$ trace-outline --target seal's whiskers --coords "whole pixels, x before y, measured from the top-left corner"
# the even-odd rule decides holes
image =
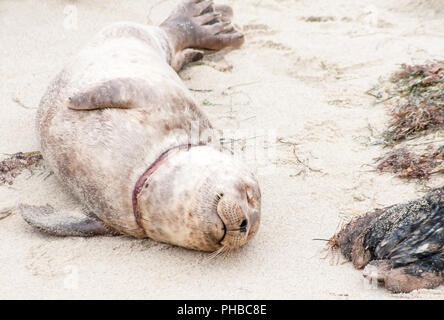
[[[214,259],[220,255],[227,251],[228,248],[224,246],[222,246],[222,247],[215,251],[210,254],[209,255],[206,259],[207,263],[208,262]]]

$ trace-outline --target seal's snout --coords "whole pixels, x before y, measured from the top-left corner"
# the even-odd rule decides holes
[[[238,248],[246,243],[254,234],[257,229],[257,226],[252,225],[251,221],[256,221],[257,225],[259,219],[253,216],[258,214],[257,210],[252,210],[247,206],[242,206],[242,201],[226,196],[222,196],[217,206],[217,212],[224,224],[225,228],[225,234],[220,243],[224,246],[231,249]]]

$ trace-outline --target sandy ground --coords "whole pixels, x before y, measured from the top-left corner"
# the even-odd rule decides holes
[[[245,29],[246,43],[240,50],[209,56],[179,73],[189,88],[210,90],[192,93],[217,128],[224,129],[227,137],[246,138],[245,159],[257,173],[262,189],[262,222],[260,232],[252,242],[228,256],[209,261],[206,254],[158,243],[151,240],[137,240],[126,237],[58,238],[44,235],[32,229],[15,213],[0,221],[0,298],[153,298],[226,299],[233,298],[278,299],[307,298],[311,299],[444,298],[444,288],[417,291],[410,294],[394,295],[365,283],[360,272],[331,253],[325,260],[325,242],[312,239],[331,237],[343,217],[418,197],[424,190],[424,185],[408,183],[388,175],[379,175],[372,170],[373,159],[383,153],[377,137],[388,121],[387,108],[382,105],[373,105],[373,99],[364,93],[376,84],[379,77],[389,74],[401,63],[418,63],[442,57],[444,46],[442,29],[444,6],[443,1],[347,1],[244,0],[227,2],[235,8],[236,22]],[[34,131],[35,109],[49,81],[78,50],[101,28],[113,22],[124,20],[156,24],[166,17],[177,1],[62,1],[58,0],[32,1],[2,0],[0,4],[0,90],[0,153],[39,150]],[[66,204],[56,181],[45,168],[23,173],[12,186],[0,186],[0,209],[15,207],[18,202]],[[427,185],[441,185],[443,179],[435,178]]]

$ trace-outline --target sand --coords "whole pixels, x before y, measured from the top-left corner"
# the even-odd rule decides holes
[[[442,27],[444,8],[442,1],[346,1],[243,0],[226,2],[235,9],[235,21],[245,29],[246,43],[241,49],[212,55],[184,69],[180,74],[189,88],[212,91],[193,91],[195,98],[216,127],[223,129],[228,138],[247,138],[242,155],[257,174],[262,190],[262,221],[260,231],[251,243],[227,256],[208,261],[207,254],[146,240],[132,239],[128,237],[60,238],[45,235],[34,230],[25,223],[15,209],[18,203],[69,205],[56,180],[44,167],[24,172],[12,186],[0,186],[0,211],[10,208],[13,214],[0,221],[0,298],[161,299],[357,299],[444,298],[444,288],[395,295],[365,283],[360,272],[334,254],[326,255],[325,242],[312,239],[331,237],[344,217],[421,196],[426,188],[423,184],[408,183],[389,174],[380,175],[374,171],[374,158],[385,152],[377,138],[388,122],[387,107],[374,102],[365,92],[402,63],[418,63],[442,57],[444,50]],[[161,22],[177,1],[67,1],[26,1],[4,0],[0,2],[0,39],[2,55],[0,62],[0,153],[39,150],[33,127],[36,108],[49,81],[78,50],[101,28],[113,22],[125,20],[153,24]],[[427,185],[441,185],[444,180],[435,176]],[[241,149],[242,143],[234,142],[234,148]]]

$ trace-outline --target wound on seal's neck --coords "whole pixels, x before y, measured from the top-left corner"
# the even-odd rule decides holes
[[[184,144],[186,145],[181,145],[169,148],[160,155],[147,169],[140,177],[136,183],[133,192],[132,196],[133,212],[138,226],[143,229],[140,219],[142,218],[138,209],[138,197],[146,182],[149,178],[161,165],[168,157],[172,152],[189,151],[191,148],[197,146],[190,144]]]

